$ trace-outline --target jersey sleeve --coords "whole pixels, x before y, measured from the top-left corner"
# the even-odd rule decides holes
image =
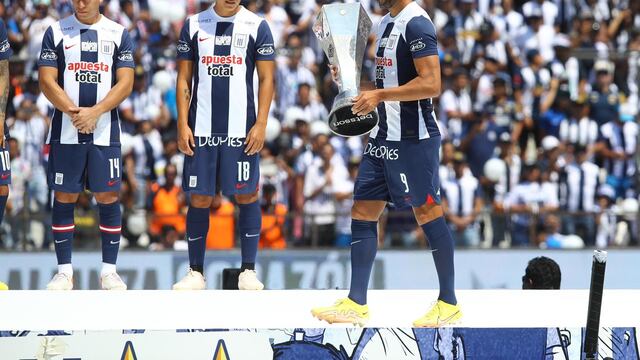
[[[40,55],[38,62],[39,67],[47,66],[52,67],[58,67],[58,53],[59,49],[55,43],[52,27],[49,27],[45,33],[43,38]]]
[[[195,61],[194,56],[193,43],[192,38],[190,35],[190,21],[191,20],[187,19],[184,24],[181,31],[180,36],[177,43],[177,60],[182,60]]]
[[[406,41],[412,56],[415,59],[427,56],[438,55],[436,30],[432,22],[424,16],[416,16],[407,23],[405,34],[405,39]]]
[[[264,19],[259,25],[255,41],[256,61],[271,61],[275,60],[275,51],[273,37],[270,29],[266,21]]]
[[[7,31],[4,23],[1,19],[0,22],[0,60],[5,60],[9,59],[12,54],[12,50],[9,43],[7,35]]]
[[[133,55],[135,50],[133,43],[128,32],[125,28],[123,31],[120,45],[117,50],[116,58],[114,62],[114,69],[126,67],[131,68],[135,68],[135,64]]]

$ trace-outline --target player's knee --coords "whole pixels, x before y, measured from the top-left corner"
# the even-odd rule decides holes
[[[259,196],[257,191],[256,193],[248,194],[239,194],[235,195],[236,202],[239,204],[250,204],[258,201]]]
[[[119,200],[118,192],[101,192],[99,193],[95,193],[94,195],[96,199],[97,202],[101,204],[111,204]]]
[[[190,198],[190,205],[197,208],[208,208],[212,205],[213,197],[211,196],[195,194],[192,194]]]
[[[56,191],[54,196],[57,201],[61,203],[76,203],[79,195],[78,193],[68,193]]]
[[[436,219],[443,216],[444,212],[441,205],[433,203],[429,204],[430,203],[426,203],[421,206],[413,209],[417,221],[419,225],[423,225]]]
[[[0,196],[8,196],[9,194],[9,186],[7,185],[3,185],[1,186],[0,187]]]
[[[371,201],[355,201],[352,207],[351,213],[352,219],[367,221],[378,221],[383,210],[385,206],[385,202]]]

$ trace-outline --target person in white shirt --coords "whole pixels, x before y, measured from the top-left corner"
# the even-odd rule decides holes
[[[522,180],[507,196],[505,200],[505,209],[512,214],[511,245],[515,247],[529,246],[531,244],[530,233],[530,229],[533,219],[532,215],[544,214],[553,211],[557,210],[559,204],[557,191],[553,191],[552,186],[544,185],[540,183],[541,173],[540,169],[534,165],[528,165],[523,168],[522,175]]]
[[[454,156],[455,179],[449,181],[443,182],[441,186],[443,198],[443,205],[450,228],[455,241],[458,246],[475,247],[480,244],[480,227],[477,219],[483,206],[482,193],[480,183],[477,178],[465,171],[467,169],[463,153],[456,153]]]
[[[543,23],[543,14],[539,9],[535,8],[526,16],[527,27],[521,27],[519,33],[515,39],[515,44],[522,54],[531,49],[538,49],[546,64],[554,59],[553,43],[552,40],[556,34],[555,29],[551,26]]]
[[[554,26],[556,23],[556,19],[558,16],[558,8],[556,4],[550,1],[546,0],[531,0],[523,5],[522,10],[525,16],[528,16],[533,13],[537,11],[543,13],[544,25],[549,26]]]
[[[443,127],[446,128],[445,138],[451,140],[455,146],[459,145],[462,139],[463,133],[467,123],[475,119],[473,111],[472,102],[468,87],[468,75],[464,69],[461,68],[456,70],[453,77],[452,88],[444,91],[440,98],[440,117]]]
[[[310,230],[310,236],[311,244],[315,246],[333,246],[335,242],[335,226],[336,220],[335,185],[344,180],[347,176],[347,171],[345,167],[340,165],[333,161],[334,153],[333,147],[327,142],[320,151],[320,155],[308,168],[304,178],[304,195],[305,199],[304,210],[307,222],[307,229]]]

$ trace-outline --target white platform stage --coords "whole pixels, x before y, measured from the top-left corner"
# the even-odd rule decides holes
[[[185,292],[167,291],[128,291],[124,292],[86,291],[53,292],[49,291],[14,291],[0,292],[0,330],[24,329],[29,330],[61,329],[66,330],[172,329],[193,328],[281,328],[336,327],[314,319],[310,314],[311,307],[328,305],[340,297],[347,296],[347,291],[321,290],[244,291],[216,291]],[[456,292],[465,315],[459,327],[490,328],[585,327],[588,301],[588,290],[535,291],[507,290],[464,290]],[[437,296],[437,292],[428,290],[372,290],[368,293],[371,318],[366,327],[406,327],[427,310],[430,304]],[[600,325],[614,327],[640,327],[640,290],[605,290]]]

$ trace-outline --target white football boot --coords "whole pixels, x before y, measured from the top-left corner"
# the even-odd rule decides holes
[[[254,270],[245,269],[238,277],[238,290],[263,290],[265,285],[258,280],[256,271]]]
[[[204,290],[206,287],[206,281],[203,275],[199,272],[189,269],[188,273],[178,282],[173,285],[173,290]]]
[[[47,285],[46,288],[48,290],[73,290],[73,278],[71,274],[65,273],[57,273]]]
[[[124,282],[116,272],[112,272],[101,275],[101,285],[103,290],[127,290],[127,286]]]

